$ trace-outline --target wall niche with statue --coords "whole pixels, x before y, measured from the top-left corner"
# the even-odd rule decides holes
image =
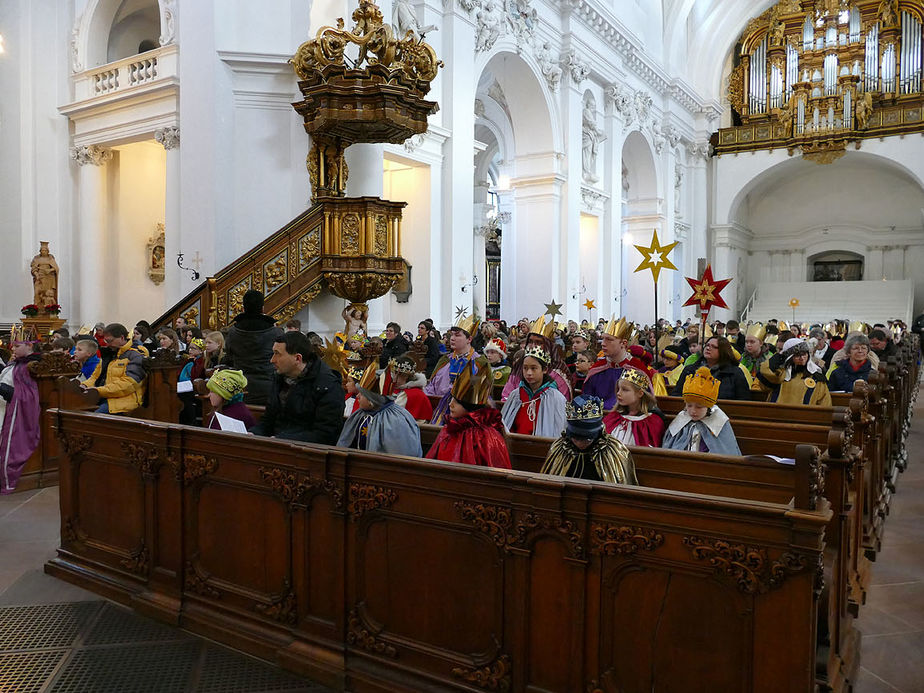
[[[149,240],[146,247],[147,257],[148,277],[155,285],[159,285],[165,280],[165,227],[163,223],[156,223],[155,234]]]

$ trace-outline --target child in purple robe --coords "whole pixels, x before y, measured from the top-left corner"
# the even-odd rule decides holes
[[[40,409],[37,385],[28,370],[28,362],[40,359],[40,354],[34,353],[32,342],[17,340],[10,344],[14,360],[0,375],[0,395],[6,404],[0,436],[0,494],[8,494],[13,492],[27,460],[38,446],[40,431]]]

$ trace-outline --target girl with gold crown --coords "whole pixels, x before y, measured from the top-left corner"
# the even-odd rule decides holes
[[[719,389],[719,382],[704,365],[684,382],[683,390],[684,408],[671,423],[664,438],[663,448],[728,455],[741,455],[740,450],[727,415],[716,405]]]
[[[561,355],[561,351],[558,345],[553,342],[552,338],[555,328],[554,321],[546,325],[544,314],[531,324],[527,335],[524,350],[531,346],[542,347],[550,356],[548,374],[561,394],[569,401],[572,397],[568,367]],[[504,387],[501,399],[505,402],[519,386],[522,380],[522,373],[523,353],[518,353],[511,365],[511,372]]]
[[[557,389],[554,382],[549,376],[550,354],[540,346],[528,346],[522,359],[520,387],[506,399],[501,414],[506,429],[512,433],[545,437],[557,437],[565,427],[565,411],[566,399]]]
[[[582,390],[582,394],[600,397],[608,410],[616,406],[616,387],[625,367],[632,367],[641,370],[650,376],[654,373],[639,359],[629,353],[629,342],[635,331],[635,326],[621,317],[618,321],[611,319],[606,325],[602,335],[601,342],[603,355],[589,371]]]
[[[488,404],[493,385],[493,379],[490,367],[483,358],[471,360],[453,382],[449,407],[449,417],[427,454],[426,458],[475,465],[510,469],[511,465],[505,437],[505,431],[500,413]]]
[[[663,414],[658,410],[652,382],[645,373],[637,369],[626,367],[617,384],[617,403],[615,409],[607,413],[604,419],[604,426],[608,433],[627,445],[646,447],[661,447],[665,429]]]

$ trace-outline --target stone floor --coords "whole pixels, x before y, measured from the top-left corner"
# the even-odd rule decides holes
[[[84,693],[176,691],[252,692],[261,691],[308,691],[320,693],[327,690],[266,664],[180,631],[143,619],[88,592],[43,574],[43,562],[54,556],[59,534],[58,488],[49,488],[0,497],[0,692],[53,691]],[[920,399],[908,444],[909,468],[901,477],[886,525],[883,550],[873,568],[871,589],[856,625],[863,635],[859,681],[853,693],[924,693],[924,395]]]

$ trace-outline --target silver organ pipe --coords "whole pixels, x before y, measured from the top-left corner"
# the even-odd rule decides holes
[[[791,43],[787,47],[786,76],[786,100],[789,99],[793,92],[793,85],[798,80],[799,70],[799,54],[797,49]]]
[[[911,13],[904,11],[902,15],[902,37],[900,61],[900,90],[902,94],[916,93],[921,90],[921,64],[922,28],[921,22]]]
[[[882,93],[895,93],[895,47],[893,43],[888,43],[883,50],[881,72],[882,84],[881,89]]]
[[[837,91],[838,65],[838,59],[836,54],[828,54],[824,60],[824,75],[825,95],[836,95]]]
[[[796,133],[802,135],[805,130],[805,101],[800,98],[797,105],[797,112]]]
[[[843,124],[843,127],[847,129],[852,129],[853,125],[852,102],[851,93],[848,89],[844,94]]]
[[[750,60],[749,101],[749,113],[765,113],[767,109],[767,38],[751,54]]]
[[[803,51],[807,51],[813,49],[814,39],[814,26],[810,17],[806,17],[806,20],[803,26]]]
[[[850,43],[857,43],[860,41],[861,23],[861,17],[859,9],[854,6],[850,11],[848,29]]]
[[[775,64],[771,66],[770,79],[770,108],[781,108],[783,99],[783,76],[779,65]]]
[[[877,91],[879,84],[879,25],[875,24],[870,30],[867,35],[866,41],[865,62],[865,91]]]

